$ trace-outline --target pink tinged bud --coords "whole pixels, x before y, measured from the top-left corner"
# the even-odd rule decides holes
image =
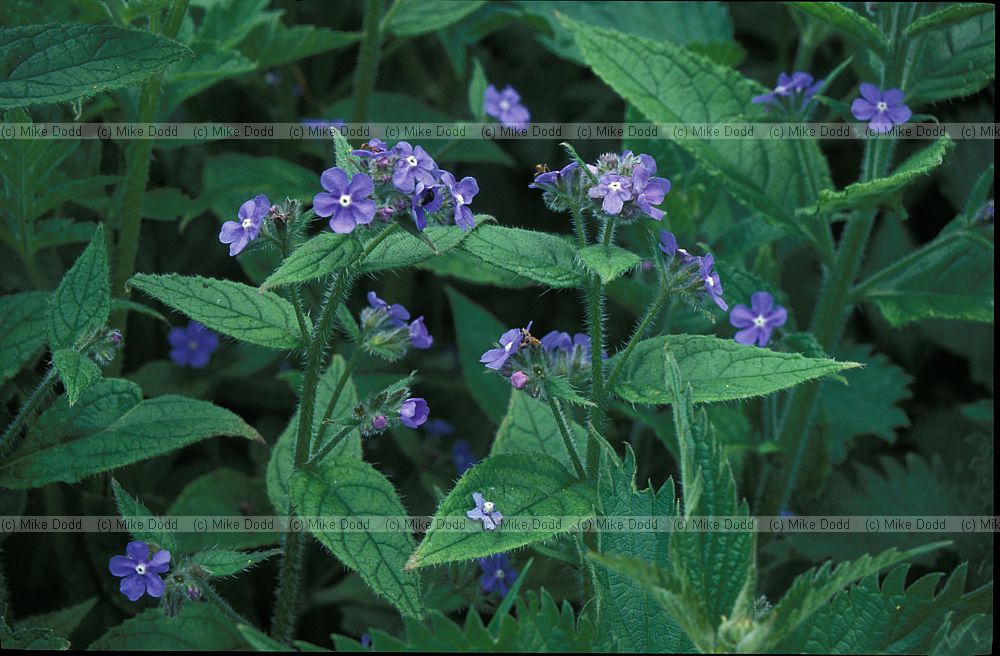
[[[380,431],[386,429],[388,422],[387,418],[383,415],[379,415],[373,418],[372,423],[373,428]]]
[[[517,389],[523,389],[528,381],[528,376],[524,372],[519,370],[513,373],[510,379],[511,386]]]

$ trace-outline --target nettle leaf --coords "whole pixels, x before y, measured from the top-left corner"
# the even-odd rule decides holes
[[[992,653],[993,647],[993,618],[992,613],[988,614],[983,613],[971,616],[952,630],[952,622],[945,622],[940,628],[928,653],[931,656],[953,656],[957,654],[963,654],[974,655]]]
[[[250,524],[244,516],[268,516],[271,512],[263,480],[252,478],[241,472],[227,468],[219,468],[195,479],[186,485],[167,510],[166,516],[177,517],[201,515],[205,516],[230,517],[239,524],[241,531],[212,531],[180,533],[176,539],[180,550],[186,553],[215,548],[231,550],[259,547],[279,543],[280,535],[261,526]]]
[[[840,2],[792,2],[791,6],[805,14],[823,23],[863,45],[868,47],[884,55],[889,49],[889,40],[879,27],[871,21]]]
[[[552,234],[516,228],[487,225],[478,228],[464,242],[462,248],[488,263],[547,286],[557,288],[571,288],[581,286],[585,277],[575,264],[576,252],[569,240]]]
[[[907,90],[907,102],[912,106],[921,103],[937,102],[956,97],[970,95],[985,87],[995,76],[995,13],[991,11],[942,29],[933,31],[920,38],[925,39],[919,60],[914,69],[913,86]]]
[[[905,28],[904,37],[912,38],[929,31],[946,28],[974,17],[995,11],[994,6],[989,3],[958,3],[949,5],[941,9],[925,16],[919,18]]]
[[[562,463],[568,472],[573,472],[572,464],[565,447],[557,425],[547,404],[524,393],[513,393],[511,397],[507,413],[501,422],[491,448],[491,455],[506,453],[542,453]],[[586,454],[587,434],[583,427],[567,418],[569,428],[577,454]]]
[[[273,447],[266,474],[267,494],[274,508],[284,515],[290,511],[288,482],[293,472],[294,451],[298,427],[299,414],[297,410]],[[317,435],[321,428],[323,416],[346,366],[345,360],[339,355],[334,355],[330,364],[320,379],[316,394],[316,411],[313,424],[313,434]],[[331,421],[351,416],[352,410],[359,400],[353,379],[348,378],[330,415]],[[326,457],[331,460],[343,461],[348,458],[360,460],[362,454],[360,433],[353,431]],[[331,438],[337,429],[327,426],[326,439]]]
[[[61,102],[94,95],[103,91],[137,84],[173,63],[191,56],[191,51],[183,45],[149,32],[128,30],[104,25],[62,24],[26,26],[0,30],[0,70],[5,71],[0,86],[0,109]]]
[[[392,483],[367,462],[351,459],[328,459],[324,463],[295,472],[290,480],[290,494],[298,514],[303,517],[356,517],[358,521],[378,521],[374,519],[363,520],[367,516],[405,517],[407,513]],[[364,581],[380,596],[392,603],[406,617],[422,618],[425,613],[418,574],[402,571],[414,546],[412,535],[406,531],[390,532],[374,526],[372,530],[344,530],[341,525],[326,532],[314,524],[307,524],[306,529],[348,567],[358,572]]]
[[[102,377],[101,370],[92,360],[72,349],[61,349],[54,352],[52,358],[54,366],[65,388],[69,405],[73,407],[82,393]]]
[[[803,210],[804,214],[819,211],[831,212],[848,209],[862,209],[884,206],[904,213],[899,196],[906,186],[922,176],[930,173],[942,164],[945,156],[954,146],[954,142],[946,136],[912,155],[888,176],[865,182],[859,182],[849,185],[840,191],[821,190],[816,206]]]
[[[128,281],[130,286],[138,289],[211,329],[239,340],[275,349],[295,349],[302,346],[302,338],[293,307],[288,301],[272,292],[262,291],[241,283],[196,276],[137,274]]]
[[[419,546],[406,563],[407,569],[476,558],[507,551],[570,531],[583,520],[592,516],[596,500],[593,484],[576,478],[558,461],[541,453],[519,454],[509,453],[489,456],[467,471],[439,506],[431,526]],[[474,508],[473,493],[479,492],[506,518],[494,532],[482,530],[480,524],[468,518],[466,512]],[[533,518],[559,518],[552,526],[532,525]],[[439,530],[444,525],[464,527],[468,530]],[[517,530],[518,522],[530,530]]]
[[[761,648],[774,648],[783,643],[793,632],[825,607],[830,599],[856,580],[872,576],[881,570],[924,553],[946,546],[949,542],[936,542],[914,549],[901,552],[894,548],[883,552],[876,556],[865,555],[854,561],[840,563],[835,568],[830,560],[817,568],[812,568],[797,577],[780,601],[776,603],[768,615],[770,627]]]
[[[615,570],[600,566],[594,569],[596,589],[598,634],[607,646],[607,651],[647,653],[681,653],[694,651],[693,645],[670,615],[657,608],[656,600],[639,583]],[[651,488],[638,490],[635,482],[636,468],[635,455],[627,445],[624,463],[615,458],[608,458],[600,489],[601,517],[674,517],[677,511],[673,481],[669,478],[658,490]],[[662,568],[671,569],[668,550],[669,534],[663,530],[639,531],[627,526],[623,532],[603,531],[599,538],[599,551],[603,554],[637,557]]]
[[[0,383],[17,372],[46,344],[46,316],[48,305],[49,293],[40,292],[27,292],[0,297],[0,335],[4,335],[0,342]]]
[[[826,436],[831,462],[836,465],[845,460],[849,443],[853,438],[864,435],[874,435],[890,443],[895,442],[895,429],[909,426],[908,416],[898,404],[912,397],[907,387],[912,381],[912,377],[904,370],[890,361],[884,354],[874,353],[870,345],[854,345],[841,348],[837,355],[846,360],[860,362],[863,366],[845,373],[846,385],[832,384],[824,386],[822,393],[829,419]]]
[[[283,261],[280,267],[265,280],[260,289],[264,290],[286,284],[305,282],[320,278],[344,269],[354,262],[361,253],[362,247],[359,241],[351,235],[323,232],[305,242]]]
[[[764,395],[859,365],[852,362],[843,362],[822,358],[808,358],[792,353],[784,353],[739,344],[734,341],[703,335],[672,335],[650,338],[639,343],[624,367],[614,392],[626,401],[645,404],[664,404],[670,402],[669,390],[664,386],[667,379],[666,356],[670,352],[677,359],[684,382],[692,386],[694,402],[703,403],[747,398]],[[620,355],[615,355],[607,364],[612,368]]]
[[[406,37],[415,36],[440,30],[472,13],[486,2],[474,0],[461,3],[457,5],[449,0],[400,0],[398,6],[394,6],[386,27],[388,31],[397,36]]]
[[[124,519],[129,521],[129,532],[135,540],[141,540],[162,549],[170,550],[172,557],[178,556],[178,545],[175,535],[172,531],[161,530],[156,523],[150,526],[150,520],[160,520],[143,503],[131,495],[112,477],[112,489],[119,515]]]
[[[276,549],[247,552],[218,549],[213,549],[195,553],[190,560],[202,568],[210,578],[215,578],[231,576],[247,570],[265,561],[269,558],[282,553],[281,549]]]
[[[513,388],[500,377],[489,373],[479,361],[482,354],[494,346],[496,341],[508,328],[502,324],[489,312],[449,286],[446,290],[451,306],[463,378],[470,394],[479,407],[491,421],[499,423],[505,415]]]
[[[87,337],[106,323],[110,312],[110,286],[106,246],[103,224],[96,229],[93,239],[63,278],[55,291],[51,294],[47,317],[47,330],[48,342],[51,349],[72,348],[81,339]]]
[[[747,79],[734,70],[665,40],[649,40],[579,23],[563,17],[562,22],[573,35],[587,62],[601,79],[652,122],[663,123],[738,123],[753,119],[761,110],[750,102],[753,96],[763,92],[762,86]],[[790,232],[825,245],[824,230],[815,222],[805,222],[795,217],[795,208],[813,205],[819,190],[833,187],[827,162],[814,139],[800,139],[783,141],[753,140],[700,139],[690,135],[675,142],[687,151],[739,202],[755,214]],[[699,90],[697,94],[677,93],[680,88]]]
[[[168,617],[160,608],[150,608],[110,629],[89,646],[89,650],[162,651],[213,650],[245,650],[248,646],[241,636],[235,623],[214,604],[206,603],[189,603],[182,605],[176,616]]]
[[[413,235],[397,230],[388,236],[365,257],[361,267],[362,272],[369,273],[412,266],[424,262],[453,249],[463,242],[469,234],[473,234],[482,228],[477,228],[471,233],[467,233],[457,226],[430,226],[421,233],[432,243],[437,252],[433,251],[429,246]],[[493,218],[486,215],[476,215],[475,219],[478,225]]]
[[[0,466],[0,486],[17,489],[38,487],[56,481],[74,483],[88,476],[158,456],[210,437],[226,435],[262,441],[261,436],[234,413],[207,402],[169,395],[143,401],[104,429],[77,439],[52,445],[33,445],[26,442]]]
[[[889,323],[897,327],[918,320],[929,318],[963,319],[973,321],[992,322],[994,315],[994,248],[992,240],[980,234],[975,227],[966,228],[960,217],[948,225],[935,239],[908,255],[894,262],[862,283],[854,294],[861,300],[875,303]]]
[[[607,284],[636,267],[642,262],[642,258],[630,251],[613,245],[606,245],[594,244],[581,249],[578,254],[579,258],[588,269],[599,276],[603,284]]]
[[[54,612],[31,616],[18,621],[16,625],[19,630],[28,629],[47,629],[59,636],[69,636],[81,623],[97,603],[97,598],[93,597],[77,604]]]

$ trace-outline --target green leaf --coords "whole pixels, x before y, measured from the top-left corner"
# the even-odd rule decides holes
[[[793,7],[863,45],[868,47],[883,55],[889,51],[889,40],[878,26],[852,9],[839,2],[791,2]]]
[[[250,569],[271,557],[283,552],[279,549],[245,552],[220,549],[213,549],[196,553],[191,558],[191,562],[202,568],[210,578],[215,578],[232,576]]]
[[[274,203],[287,197],[310,203],[316,192],[320,190],[318,174],[284,159],[272,157],[256,157],[240,153],[224,153],[206,158],[202,172],[202,195],[197,198],[195,205],[181,225],[182,230],[188,221],[206,210],[211,210],[221,221],[234,219],[242,203],[263,192]]]
[[[441,277],[450,277],[475,284],[507,288],[523,288],[531,286],[532,282],[505,270],[488,263],[460,248],[456,248],[447,253],[418,264],[418,268],[430,271]]]
[[[750,102],[753,96],[763,92],[763,87],[745,78],[734,70],[665,40],[649,40],[579,23],[563,17],[562,22],[574,37],[587,62],[600,78],[650,121],[658,123],[739,123],[758,118],[762,111]],[[689,134],[675,142],[692,155],[717,183],[754,214],[792,233],[805,237],[826,248],[825,229],[813,222],[804,222],[795,216],[795,208],[813,205],[820,189],[832,187],[828,165],[815,140],[803,139],[782,141],[758,140],[701,139]],[[677,89],[698,89],[697,93],[677,93]]]
[[[491,448],[491,455],[507,453],[542,453],[562,463],[568,472],[573,472],[571,461],[565,447],[557,425],[547,404],[524,393],[515,393],[511,395],[509,407],[499,427]],[[587,434],[584,428],[570,420],[569,428],[578,456],[586,452]]]
[[[800,626],[826,605],[830,599],[856,580],[871,576],[883,569],[926,552],[940,548],[949,542],[935,542],[919,548],[901,552],[894,548],[883,552],[876,556],[865,555],[855,561],[839,563],[835,568],[829,560],[818,568],[812,568],[796,578],[787,592],[769,613],[770,629],[763,647],[774,647],[780,644]]]
[[[902,212],[902,207],[899,197],[900,192],[907,186],[919,178],[930,173],[942,164],[945,156],[954,146],[954,143],[947,135],[912,155],[888,176],[864,182],[857,182],[847,186],[841,191],[821,190],[816,206],[802,211],[812,213],[818,210],[830,212],[848,209],[864,209],[884,206]]]
[[[907,102],[911,107],[920,104],[940,101],[976,93],[995,79],[995,13],[989,12],[966,20],[943,29],[927,33],[921,38],[925,40],[918,61],[914,66],[913,85],[907,90]]]
[[[77,404],[71,408],[65,395],[58,397],[49,408],[45,410],[31,428],[21,448],[33,450],[84,436],[103,430],[142,401],[143,395],[138,385],[124,379],[102,379],[84,391]]]
[[[328,51],[342,49],[355,43],[361,39],[362,33],[337,31],[311,25],[300,25],[286,26],[277,18],[257,27],[240,43],[239,48],[245,56],[256,62],[258,68],[263,69],[273,68]]]
[[[88,647],[92,650],[115,650],[134,651],[243,650],[247,647],[233,620],[211,603],[187,603],[182,606],[176,616],[168,617],[160,608],[150,608],[110,629]]]
[[[946,28],[974,17],[995,11],[994,5],[987,3],[957,3],[948,5],[937,11],[919,18],[905,28],[903,37],[912,38],[929,31]]]
[[[397,36],[410,37],[440,30],[466,17],[485,3],[480,0],[472,0],[457,4],[448,0],[398,0],[387,15],[385,29]]]
[[[51,629],[43,628],[29,628],[12,630],[7,626],[6,617],[0,616],[0,642],[6,650],[31,650],[64,651],[70,648],[69,641],[55,634]]]
[[[52,357],[54,366],[65,388],[70,407],[74,405],[82,393],[102,377],[100,368],[90,359],[71,349],[61,349],[54,352]]]
[[[943,318],[987,322],[994,320],[994,249],[992,241],[979,233],[975,227],[966,228],[960,223],[947,225],[938,237],[910,254],[892,263],[861,284],[853,294],[862,300],[875,303],[889,323],[897,327],[918,320],[929,318]]]
[[[0,335],[4,335],[0,342],[0,383],[17,372],[45,345],[46,315],[49,295],[47,292],[26,292],[0,297]]]
[[[470,112],[475,120],[484,123],[487,119],[485,112],[485,92],[488,86],[488,80],[480,60],[474,58],[472,61],[473,67],[468,93],[468,100]]]
[[[93,239],[63,278],[50,299],[47,318],[47,331],[49,347],[54,351],[63,348],[72,348],[82,339],[87,337],[107,322],[110,310],[110,287],[106,246],[103,226],[99,226],[95,231]]]
[[[60,636],[70,636],[94,607],[97,602],[97,598],[93,597],[84,601],[69,607],[49,613],[28,617],[17,622],[16,627],[21,630],[30,628],[35,629],[48,629]]]
[[[576,253],[570,241],[556,235],[517,228],[485,225],[475,230],[463,243],[463,249],[488,263],[534,281],[553,288],[571,288],[580,286],[585,278],[575,264]]]
[[[639,265],[642,260],[639,256],[632,252],[613,245],[603,245],[595,244],[586,247],[579,251],[578,256],[585,266],[601,278],[602,283],[607,284]]]
[[[303,345],[293,306],[283,298],[272,292],[262,291],[241,283],[196,276],[137,274],[128,283],[138,289],[213,330],[243,341],[275,349],[296,349]]]
[[[304,469],[293,474],[290,483],[290,493],[298,514],[304,517],[373,517],[367,521],[375,522],[378,516],[404,517],[406,512],[393,485],[371,465],[362,461],[341,458],[327,460],[316,467]],[[406,530],[390,532],[374,526],[372,530],[345,531],[338,527],[325,531],[313,524],[307,524],[307,530],[349,568],[358,572],[375,593],[391,602],[406,617],[421,618],[425,613],[421,595],[419,574],[402,572],[407,558],[414,545],[412,535]]]
[[[262,480],[228,468],[219,468],[197,478],[186,485],[170,506],[166,513],[167,517],[201,516],[232,517],[225,522],[230,525],[234,522],[241,526],[241,531],[212,531],[180,533],[176,537],[180,552],[188,553],[215,548],[230,550],[253,548],[277,543],[281,539],[275,527],[268,528],[248,524],[243,516],[267,516],[272,512]]]
[[[229,411],[206,402],[177,396],[162,396],[141,402],[104,429],[72,441],[36,448],[26,442],[0,466],[0,485],[16,489],[37,487],[56,481],[74,483],[88,476],[158,456],[210,437],[225,435],[261,440],[261,436],[241,419]]]
[[[111,298],[111,312],[132,312],[153,318],[169,326],[169,321],[162,314],[151,308],[134,301],[118,298]]]
[[[489,456],[467,471],[440,505],[423,540],[405,565],[408,570],[442,563],[466,560],[507,551],[569,531],[583,520],[593,515],[595,492],[592,483],[578,480],[558,461],[541,453],[519,454],[509,453]],[[478,492],[495,504],[496,510],[505,517],[499,529],[492,531],[481,530],[479,523],[467,518],[466,512],[474,508],[473,494]],[[555,525],[532,527],[532,518],[559,518]],[[454,526],[466,526],[466,531],[438,530],[439,521]],[[518,530],[518,522],[530,530]]]
[[[153,513],[140,501],[131,495],[112,477],[112,489],[119,515],[128,522],[129,532],[134,539],[146,542],[160,549],[167,549],[175,556],[179,555],[179,547],[173,531],[159,529],[159,518]]]
[[[670,394],[663,384],[667,380],[666,355],[669,351],[677,359],[684,382],[693,386],[694,402],[702,403],[731,400],[761,396],[846,369],[857,367],[856,363],[817,358],[806,358],[798,354],[774,352],[768,349],[742,345],[734,341],[703,335],[672,335],[650,338],[639,343],[624,367],[614,392],[631,403],[659,404],[670,403]],[[611,368],[620,354],[607,362]]]
[[[495,342],[507,328],[496,319],[490,312],[473,302],[449,286],[446,290],[451,306],[463,379],[470,394],[475,402],[491,421],[499,423],[505,415],[512,390],[511,386],[500,377],[487,372],[479,360],[483,353],[494,346]]]
[[[30,248],[32,252],[69,244],[90,242],[96,228],[96,224],[89,222],[77,222],[72,219],[64,218],[54,218],[37,221],[33,226]]]
[[[386,270],[403,268],[427,261],[453,249],[466,240],[469,235],[479,232],[482,228],[477,228],[471,233],[467,233],[457,226],[429,226],[422,234],[433,243],[437,253],[416,237],[398,229],[389,235],[366,256],[361,267],[362,273],[372,273]],[[478,224],[493,218],[484,215],[474,217]]]
[[[290,511],[288,487],[288,482],[293,472],[294,453],[298,427],[298,409],[273,447],[266,474],[267,494],[273,506],[279,513],[286,514]],[[322,425],[323,414],[344,371],[346,364],[344,358],[339,355],[334,355],[330,364],[320,379],[316,395],[316,412],[314,416],[313,435],[317,434]],[[330,415],[331,421],[351,416],[353,408],[358,403],[358,395],[353,380],[348,378]],[[326,457],[332,460],[361,459],[361,439],[358,431],[353,431]],[[333,433],[328,427],[326,437],[332,437]]]
[[[190,56],[192,52],[182,45],[149,32],[126,30],[106,25],[53,24],[0,29],[0,70],[3,74],[0,84],[0,109],[61,102],[95,95],[101,91],[135,85],[173,63]]]
[[[305,242],[283,261],[280,267],[266,279],[261,288],[262,290],[286,284],[310,281],[344,269],[354,262],[361,253],[362,249],[360,242],[350,235],[324,232]]]
[[[161,97],[161,107],[158,108],[159,116],[165,120],[186,100],[201,93],[219,82],[246,74],[256,69],[255,63],[233,50],[222,49],[201,54],[194,59],[182,62],[170,68],[164,76]]]

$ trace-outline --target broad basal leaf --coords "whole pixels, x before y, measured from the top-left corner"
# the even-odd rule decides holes
[[[920,58],[914,69],[912,88],[906,90],[908,104],[928,103],[974,94],[995,79],[995,12],[992,11],[919,37],[926,40],[920,52]]]
[[[215,605],[210,603],[185,603],[175,617],[168,617],[160,608],[150,608],[110,629],[89,646],[90,650],[140,651],[245,650],[247,645],[242,638],[234,622]]]
[[[281,539],[274,527],[250,521],[247,517],[272,515],[272,510],[267,497],[263,480],[226,467],[220,467],[195,479],[186,485],[166,511],[168,517],[207,516],[219,517],[226,524],[222,528],[237,526],[240,530],[213,530],[179,533],[177,539],[179,548],[186,553],[215,548],[230,550],[244,549],[277,544]]]
[[[420,545],[406,563],[407,570],[441,563],[465,560],[507,551],[569,531],[583,519],[592,516],[596,500],[593,484],[576,479],[559,461],[540,453],[524,454],[511,453],[489,456],[466,472],[438,508],[431,526]],[[473,493],[481,493],[506,518],[495,531],[483,530],[480,523],[467,518],[466,512],[474,508]],[[558,518],[547,526],[535,522],[533,518]],[[438,526],[458,527],[459,530],[445,530]]]

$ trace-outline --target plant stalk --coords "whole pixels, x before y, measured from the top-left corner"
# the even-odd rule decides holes
[[[365,121],[368,117],[370,101],[373,94],[379,61],[382,36],[381,19],[383,8],[383,0],[368,0],[365,5],[364,30],[365,35],[361,45],[355,70],[354,85],[354,102],[352,107],[351,122],[358,123]]]

